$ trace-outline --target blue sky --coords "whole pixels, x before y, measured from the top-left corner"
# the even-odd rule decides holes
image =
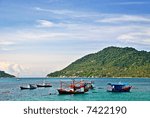
[[[58,70],[62,69],[77,59],[87,54],[96,52],[106,47],[110,46],[129,47],[133,47],[139,50],[145,50],[150,51],[150,0],[0,0],[0,66],[0,70],[4,70],[10,73],[21,76],[45,76],[49,73]]]

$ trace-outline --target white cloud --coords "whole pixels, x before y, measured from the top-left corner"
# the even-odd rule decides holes
[[[71,18],[71,20],[77,20],[77,22],[81,20],[86,21],[82,23],[86,23],[88,20],[91,21],[92,24],[94,21],[104,23],[121,23],[119,22],[137,23],[141,22],[142,23],[150,23],[150,15],[136,15],[120,14],[110,14],[95,12],[88,12],[74,11],[63,9],[58,10],[57,8],[57,10],[51,9],[45,9],[38,7],[33,8],[37,11],[48,12],[50,13],[52,17],[55,17],[62,20],[64,18],[69,18],[67,19]],[[142,3],[144,2],[140,2],[138,3]],[[129,2],[124,2],[127,3]],[[61,17],[58,17],[59,16]]]
[[[38,42],[51,41],[55,41],[74,40],[79,41],[83,40],[90,41],[108,41],[113,43],[113,41],[117,40],[119,36],[125,37],[121,35],[137,32],[137,31],[142,32],[148,31],[150,30],[148,25],[126,25],[128,24],[122,25],[114,25],[116,26],[110,25],[103,26],[99,25],[85,24],[71,24],[68,23],[64,24],[58,24],[56,28],[55,26],[55,30],[50,29],[32,29],[28,30],[26,29],[19,31],[13,31],[8,33],[4,33],[0,34],[0,39],[4,39],[9,42],[10,41],[15,42],[19,44],[23,44],[27,42],[30,43],[36,41],[34,42],[40,41]],[[139,38],[142,38],[141,40],[141,44],[143,44],[142,41],[143,41],[145,37],[143,36],[143,38],[141,37]],[[143,35],[147,35],[148,34],[143,34]],[[4,46],[3,47],[4,49]],[[8,46],[7,47],[8,49]]]
[[[19,36],[20,38],[20,39],[28,41],[34,40],[32,41],[42,40],[40,41],[49,40],[53,40],[62,39],[62,37],[66,37],[67,35],[67,33],[60,32],[56,32],[44,31],[32,30],[31,32],[25,31],[26,32],[23,31],[18,33],[17,36],[19,40]],[[14,36],[15,38],[15,35]]]
[[[48,0],[49,3],[58,2],[63,1],[65,0]]]
[[[0,62],[0,70],[6,70],[4,71],[8,70],[8,68],[10,64],[7,62]]]
[[[46,20],[37,20],[38,25],[36,26],[38,27],[42,27],[45,28],[43,27],[47,28],[55,26],[54,25],[54,23],[50,21]]]
[[[127,22],[129,23],[134,22],[150,22],[150,17],[149,16],[145,16],[131,15],[123,15],[119,14],[121,15],[111,15],[105,16],[105,17],[98,20],[97,21],[97,22],[101,22],[106,23],[104,22],[108,23],[112,23]]]
[[[38,11],[45,12],[49,12],[55,14],[63,15],[68,14],[69,15],[70,14],[74,14],[75,12],[70,10],[60,9],[61,10],[50,9],[46,9],[38,7],[34,7],[35,10]]]
[[[58,70],[62,69],[72,62],[82,56],[80,55],[74,55],[70,56],[63,54],[51,52],[50,54],[31,54],[30,53],[26,54],[14,54],[16,55],[10,54],[0,54],[1,58],[0,59],[0,70],[2,70],[15,75],[18,76],[19,73],[19,76],[25,76],[27,77],[32,76],[36,77],[35,76],[39,77],[43,76],[43,77],[47,75],[49,73]],[[7,62],[2,61],[1,60],[7,60]]]
[[[128,32],[130,33],[120,35],[118,38],[120,40],[131,43],[143,45],[141,44],[146,45],[148,45],[149,47],[150,43],[150,29],[147,29],[147,31],[140,31],[142,32],[137,31],[133,32]]]
[[[0,51],[1,50],[5,51],[12,50],[11,48],[8,48],[16,44],[15,42],[7,40],[0,40]],[[2,37],[0,36],[0,39],[4,37]],[[6,35],[6,37],[7,37],[7,36]]]
[[[17,73],[21,73],[23,70],[24,69],[21,65],[17,64],[11,64],[8,69],[10,72],[16,74]]]
[[[4,40],[1,41],[0,39],[0,46],[6,45],[4,46],[11,45],[15,44],[15,42],[7,41],[2,41]]]
[[[47,9],[38,7],[34,7],[33,9],[38,12],[43,12],[50,13],[52,17],[61,18],[62,19],[67,17],[70,18],[86,18],[89,17],[87,18],[98,17],[99,15],[103,15],[105,14],[101,14],[93,12],[89,12],[75,11],[70,10],[66,9]]]
[[[130,1],[132,2],[120,2],[112,3],[110,4],[117,5],[139,5],[150,4],[150,2],[147,2],[143,1],[145,2],[139,1],[132,1],[134,2]]]
[[[0,62],[0,70],[10,73],[14,75],[18,75],[17,74],[22,72],[24,69],[20,64],[18,64],[7,62]]]
[[[110,14],[98,12],[89,12],[75,11],[64,9],[46,9],[38,7],[35,7],[34,10],[44,12],[49,12],[49,13],[51,16],[62,20],[66,18],[69,19],[68,22],[71,20],[71,21],[75,20],[77,22],[82,21],[83,24],[87,22],[88,23],[87,21],[90,21],[90,25],[91,24],[95,22],[96,20],[96,22],[107,23],[116,23],[123,22],[134,23],[132,22],[137,23],[137,22],[146,23],[150,23],[150,15],[146,14],[148,15],[134,15],[130,14],[132,15],[124,14]],[[142,3],[144,2],[140,2],[138,3]],[[127,3],[129,2],[124,2]]]
[[[7,46],[7,47],[10,46],[11,48],[12,44],[19,44],[23,42],[39,41],[50,40],[62,39],[62,37],[66,37],[68,34],[66,32],[56,31],[52,31],[39,29],[35,28],[37,29],[29,29],[15,30],[17,31],[13,30],[9,32],[1,33],[0,34],[0,39],[4,39],[6,42],[2,42],[4,43],[0,44],[0,46],[6,47]],[[8,42],[15,42],[10,45],[7,44],[6,46],[7,41]]]

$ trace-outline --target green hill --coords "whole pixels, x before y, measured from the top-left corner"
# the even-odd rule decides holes
[[[49,77],[150,77],[150,52],[142,51],[137,51],[136,49],[127,47],[126,48],[112,47],[108,47],[96,53],[90,54],[83,57],[74,62],[65,68],[63,70],[54,72],[47,75]]]
[[[0,78],[3,77],[16,77],[14,76],[9,74],[4,72],[5,71],[0,71]]]

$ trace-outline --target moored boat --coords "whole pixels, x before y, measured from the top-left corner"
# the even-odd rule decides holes
[[[108,83],[107,91],[110,92],[130,92],[130,89],[133,87],[131,86],[130,86],[124,83],[120,83],[116,84]]]
[[[49,83],[44,83],[40,84],[37,84],[37,87],[51,87],[53,86]]]
[[[31,84],[30,84],[26,86],[20,86],[21,91],[22,90],[29,89],[31,90],[32,89],[36,89],[37,87]]]

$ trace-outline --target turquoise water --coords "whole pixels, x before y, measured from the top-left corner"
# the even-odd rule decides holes
[[[95,87],[95,89],[94,90],[90,90],[88,93],[75,95],[59,95],[57,91],[57,87],[58,89],[60,85],[60,80],[69,81],[70,79],[68,78],[64,79],[59,78],[55,79],[51,78],[46,78],[46,82],[50,82],[51,83],[53,87],[49,88],[39,88],[32,90],[20,90],[20,86],[22,85],[33,84],[42,83],[44,79],[44,78],[21,78],[18,80],[14,78],[1,78],[0,81],[0,101],[150,101],[150,78],[97,78],[93,79],[85,78],[81,80],[90,81],[94,81]],[[131,92],[123,93],[116,93],[106,92],[107,84],[108,83],[116,83],[118,82],[125,82],[129,83],[129,84],[134,87],[131,90]],[[77,81],[82,79],[76,79]],[[51,94],[51,95],[49,94],[50,92]]]

